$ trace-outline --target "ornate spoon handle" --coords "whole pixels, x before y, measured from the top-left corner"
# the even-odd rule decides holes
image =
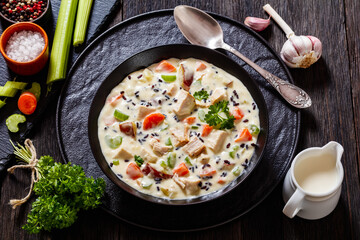
[[[307,108],[311,106],[312,102],[310,97],[305,91],[298,87],[292,84],[277,77],[259,66],[243,55],[235,49],[228,44],[224,43],[222,48],[231,52],[240,58],[249,65],[253,68],[271,84],[280,94],[288,103],[297,108]]]

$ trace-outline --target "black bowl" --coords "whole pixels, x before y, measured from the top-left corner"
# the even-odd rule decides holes
[[[229,192],[243,182],[250,174],[260,162],[266,144],[268,132],[268,115],[266,105],[262,94],[257,85],[242,67],[225,55],[217,51],[198,46],[186,44],[173,44],[152,48],[136,54],[123,62],[106,78],[97,91],[90,108],[88,120],[88,132],[90,145],[94,156],[98,164],[107,177],[111,179],[115,184],[129,193],[148,201],[163,204],[179,205],[200,203],[217,198]],[[239,177],[235,179],[232,183],[221,189],[203,196],[195,197],[187,199],[166,199],[152,196],[138,191],[125,183],[112,171],[102,153],[98,138],[98,127],[97,123],[98,117],[109,93],[116,86],[128,75],[133,72],[147,67],[152,64],[172,57],[182,59],[193,57],[210,63],[226,71],[242,81],[251,94],[259,109],[261,131],[258,137],[257,146],[248,166]]]

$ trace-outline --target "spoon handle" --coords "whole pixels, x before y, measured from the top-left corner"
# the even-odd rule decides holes
[[[288,103],[297,108],[307,108],[311,106],[312,102],[310,97],[305,91],[298,87],[288,82],[281,79],[262,68],[243,55],[235,49],[228,44],[224,43],[222,48],[231,52],[240,58],[254,69],[272,85]]]

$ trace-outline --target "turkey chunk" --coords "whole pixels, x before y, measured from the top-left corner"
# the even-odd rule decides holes
[[[154,163],[157,161],[157,157],[150,153],[144,148],[142,148],[140,154],[140,155],[144,160],[149,162]]]
[[[163,155],[168,152],[172,150],[172,148],[171,146],[167,146],[160,143],[158,139],[152,138],[149,142],[149,143],[153,150],[155,154],[162,156]]]
[[[205,145],[203,143],[199,138],[195,136],[196,137],[192,137],[188,143],[183,147],[184,152],[185,152],[191,157],[197,156],[205,149]]]
[[[189,125],[187,124],[186,123],[182,129],[182,127],[178,127],[172,128],[169,130],[173,136],[174,137],[173,140],[174,140],[173,143],[175,147],[182,146],[189,142],[188,132],[189,128]]]
[[[221,149],[228,134],[227,132],[220,130],[215,130],[210,133],[210,134],[206,139],[206,145],[215,152],[217,152]]]
[[[134,156],[132,154],[123,148],[120,148],[120,149],[113,158],[119,158],[126,159],[130,159]]]
[[[197,159],[197,161],[203,164],[207,164],[208,163],[210,159],[209,155],[205,154],[202,153]]]
[[[178,89],[178,86],[174,83],[172,83],[172,85],[171,83],[167,89],[167,94],[170,96],[174,96],[176,93]]]
[[[227,97],[227,93],[225,89],[226,88],[216,88],[211,96],[211,103],[213,104],[223,100],[227,99],[228,95]]]
[[[177,98],[177,102],[175,106],[174,104],[174,113],[180,117],[187,115],[191,113],[195,106],[195,100],[193,96],[186,91],[182,89],[183,90],[180,90],[176,97]]]
[[[148,107],[140,105],[139,104],[138,111],[137,119],[140,120],[144,118],[149,114],[155,111],[157,109],[150,107]]]
[[[192,177],[180,178],[176,173],[173,177],[174,182],[178,184],[184,191],[185,189],[186,194],[195,195],[197,195],[200,189],[199,185],[200,181],[200,179]]]

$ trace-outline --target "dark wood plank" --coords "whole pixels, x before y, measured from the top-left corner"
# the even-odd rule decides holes
[[[281,195],[281,185],[262,203],[246,215],[227,224],[208,230],[189,233],[165,233],[142,229],[119,220],[100,209],[81,213],[77,222],[71,228],[38,235],[29,235],[20,228],[25,222],[31,204],[26,204],[22,207],[13,211],[7,204],[10,198],[25,196],[27,191],[29,173],[21,170],[14,176],[6,175],[2,186],[0,198],[0,239],[164,239],[360,239],[360,232],[359,141],[360,136],[359,97],[360,86],[358,82],[360,77],[359,62],[360,42],[359,16],[360,4],[357,0],[332,1],[287,1],[275,0],[270,3],[298,34],[313,35],[321,39],[324,47],[322,59],[311,68],[291,70],[295,83],[306,90],[312,96],[313,106],[302,113],[302,130],[298,147],[298,151],[314,146],[322,146],[332,139],[344,145],[345,151],[342,160],[345,172],[342,194],[338,205],[334,212],[324,219],[310,222],[299,218],[289,219],[281,213],[284,204]],[[123,20],[149,11],[172,8],[179,4],[187,4],[209,11],[221,14],[242,22],[246,16],[268,17],[262,9],[263,1],[205,1],[147,1],[130,1],[123,2],[123,7],[111,25]],[[53,103],[32,137],[40,154],[51,154],[59,161],[60,155],[55,137],[55,113],[56,103]],[[273,21],[270,27],[261,34],[279,53],[286,38]]]

